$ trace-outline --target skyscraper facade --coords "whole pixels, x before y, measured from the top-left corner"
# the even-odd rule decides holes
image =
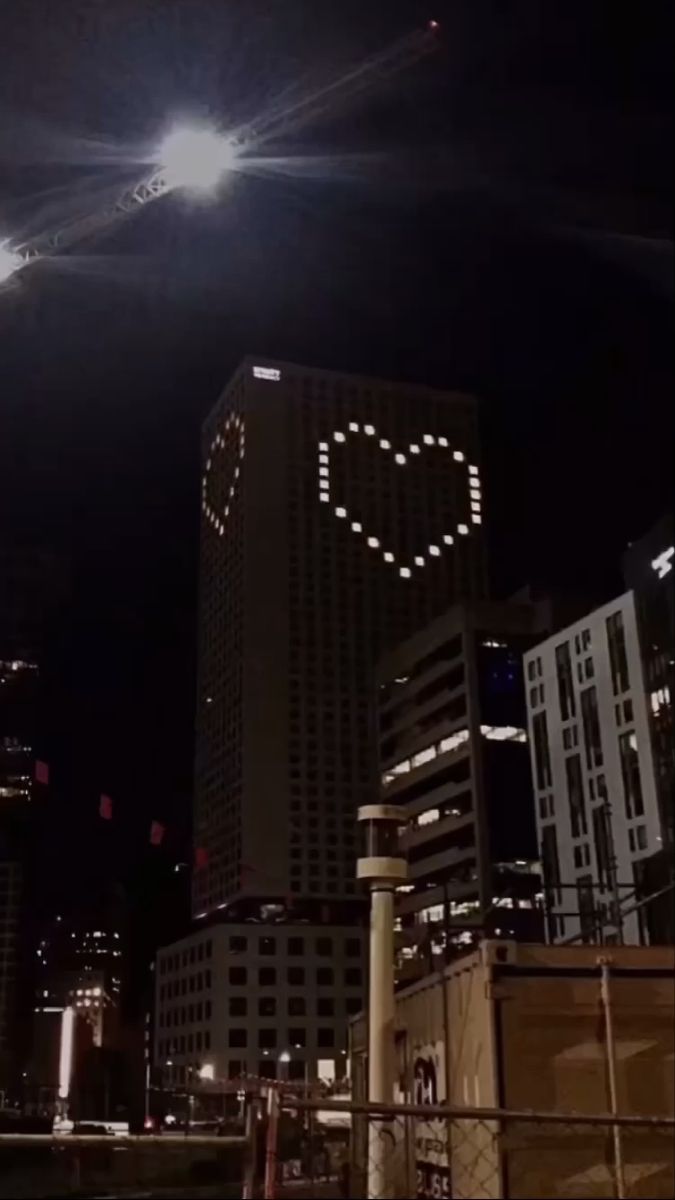
[[[204,426],[201,507],[200,602],[194,835],[198,853],[193,894],[193,915],[201,918],[243,897],[313,897],[331,903],[354,893],[355,809],[378,795],[377,739],[371,701],[374,664],[380,656],[460,599],[475,600],[484,594],[483,504],[475,401],[468,396],[350,376],[283,363],[246,359],[235,373]]]

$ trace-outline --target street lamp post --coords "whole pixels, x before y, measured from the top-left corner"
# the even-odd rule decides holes
[[[357,878],[369,882],[371,900],[370,917],[368,1062],[368,1101],[373,1104],[389,1104],[393,1103],[395,1009],[394,1002],[394,889],[407,878],[407,865],[399,851],[399,827],[406,822],[406,810],[390,805],[371,805],[358,809],[358,820],[363,832],[361,854],[357,863]],[[390,1141],[391,1125],[379,1116],[370,1120],[368,1142],[368,1197],[386,1199],[393,1196],[392,1161],[394,1148]]]

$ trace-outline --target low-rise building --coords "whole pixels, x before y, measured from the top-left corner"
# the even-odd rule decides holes
[[[250,1076],[332,1082],[345,1075],[348,1020],[363,1006],[365,986],[364,940],[361,925],[284,921],[282,909],[276,919],[234,919],[203,927],[159,951],[156,961],[155,1063],[165,1087],[180,1087],[199,1079],[218,1081]]]

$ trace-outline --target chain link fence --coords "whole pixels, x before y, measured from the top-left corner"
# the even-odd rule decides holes
[[[526,1200],[545,1197],[629,1197],[671,1200],[675,1193],[674,1154],[675,1120],[668,1117],[617,1117],[608,1114],[586,1115],[403,1105],[382,1107],[359,1104],[302,1101],[281,1095],[276,1098],[279,1113],[267,1125],[267,1168],[263,1196],[334,1196],[391,1200],[414,1197],[418,1200],[491,1200],[503,1197]]]

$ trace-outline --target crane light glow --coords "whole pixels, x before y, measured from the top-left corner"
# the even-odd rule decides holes
[[[168,188],[182,188],[201,191],[212,191],[225,173],[232,167],[236,154],[236,146],[233,140],[206,129],[176,128],[167,135],[159,149],[158,160],[164,184]]]

